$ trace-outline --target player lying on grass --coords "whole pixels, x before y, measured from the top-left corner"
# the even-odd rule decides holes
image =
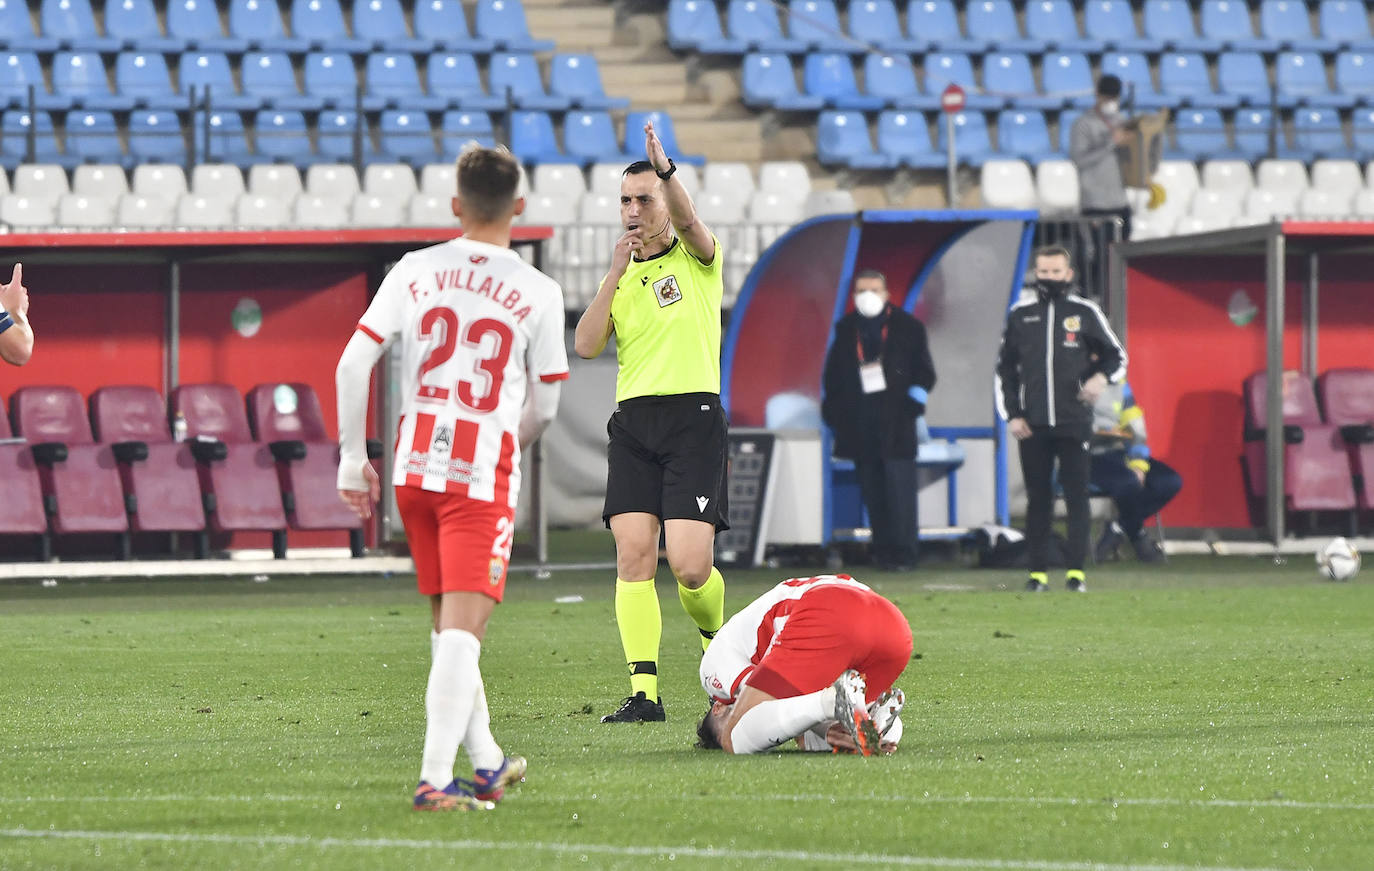
[[[819,740],[826,740],[827,746],[869,755],[894,749],[896,736],[882,736],[882,730],[893,727],[904,696],[891,688],[911,657],[912,635],[906,619],[892,602],[845,574],[784,580],[729,619],[717,634],[700,664],[700,679],[713,704],[698,728],[699,746],[740,754],[763,752],[799,736],[804,749],[820,749]]]

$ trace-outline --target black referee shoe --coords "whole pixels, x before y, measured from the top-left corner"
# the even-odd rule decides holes
[[[644,692],[639,692],[623,700],[618,710],[601,718],[601,723],[659,722],[666,721],[665,711],[660,698],[650,701]]]

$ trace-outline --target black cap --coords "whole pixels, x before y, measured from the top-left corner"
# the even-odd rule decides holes
[[[1122,92],[1122,82],[1117,76],[1108,74],[1102,76],[1098,81],[1096,88],[1096,94],[1103,97],[1116,98],[1120,96]]]

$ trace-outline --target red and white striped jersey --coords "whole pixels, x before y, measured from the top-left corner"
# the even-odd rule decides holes
[[[703,688],[714,699],[732,703],[748,676],[763,659],[777,638],[797,602],[808,592],[822,586],[843,585],[866,590],[871,589],[847,575],[821,575],[812,577],[788,579],[773,587],[729,619],[716,634],[701,660],[699,673]]]
[[[393,472],[393,483],[432,491],[462,494],[477,500],[515,505],[519,489],[519,426],[530,380],[555,381],[569,377],[564,336],[564,303],[560,286],[509,249],[461,238],[406,254],[388,273],[357,329],[383,345],[400,340],[403,359],[399,384],[403,398]]]

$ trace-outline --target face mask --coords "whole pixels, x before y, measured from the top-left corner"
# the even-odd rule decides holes
[[[886,301],[875,291],[862,291],[855,296],[855,308],[863,317],[874,318],[882,314],[886,306]]]
[[[1113,100],[1103,102],[1101,109],[1102,113],[1108,117],[1114,117],[1119,114],[1120,106],[1119,101]]]
[[[1051,297],[1059,297],[1064,295],[1067,291],[1070,285],[1069,281],[1064,280],[1044,279],[1037,279],[1038,288],[1041,293]]]

